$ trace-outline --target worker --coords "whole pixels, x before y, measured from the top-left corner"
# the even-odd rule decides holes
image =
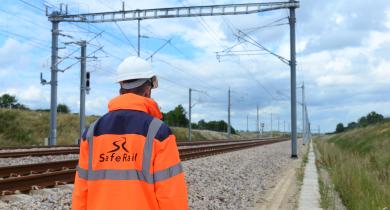
[[[168,126],[161,121],[162,115],[156,102],[151,99],[151,89],[158,88],[157,76],[153,73],[151,64],[139,57],[128,57],[118,67],[116,80],[120,86],[120,95],[112,99],[108,105],[108,112],[89,126],[83,134],[80,143],[80,155],[76,173],[72,198],[72,209],[77,210],[85,209],[96,210],[143,210],[150,209],[183,210],[188,209],[188,203],[187,190],[175,138]]]

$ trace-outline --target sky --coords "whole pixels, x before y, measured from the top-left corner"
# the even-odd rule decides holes
[[[193,105],[192,114],[193,123],[202,120],[227,120],[228,89],[231,88],[231,115],[232,127],[246,131],[248,118],[248,129],[256,130],[256,107],[259,106],[260,119],[265,125],[264,130],[270,130],[272,114],[272,128],[289,131],[290,124],[290,68],[278,58],[239,38],[244,33],[272,52],[286,59],[290,57],[288,10],[278,10],[258,14],[216,17],[201,17],[148,20],[141,21],[141,57],[150,60],[159,80],[159,88],[153,91],[152,96],[158,103],[162,111],[167,112],[181,103],[188,112],[188,88],[194,89],[192,96]],[[332,0],[324,1],[300,0],[300,8],[296,9],[297,77],[297,100],[298,132],[301,128],[302,82],[305,87],[305,99],[312,132],[333,132],[338,122],[346,124],[372,111],[390,117],[390,34],[390,4],[389,0],[365,1]],[[0,7],[0,95],[7,93],[16,96],[19,102],[33,109],[46,109],[50,107],[50,86],[40,84],[40,73],[46,80],[50,81],[51,24],[45,13],[45,5],[50,13],[59,9],[61,3],[68,4],[68,14],[122,10],[122,1],[116,0],[107,1],[101,0],[80,1],[76,0],[2,0]],[[102,115],[107,112],[107,103],[118,94],[118,85],[114,81],[116,69],[124,58],[136,55],[137,37],[137,22],[108,23],[60,23],[61,34],[59,41],[61,62],[58,68],[67,70],[58,73],[58,102],[67,104],[75,114],[79,109],[80,66],[77,59],[80,53],[79,46],[65,43],[88,40],[87,52],[90,57],[87,62],[87,71],[91,71],[91,92],[87,95],[86,108],[87,114]],[[259,2],[270,1],[220,0],[151,0],[147,1],[125,1],[125,10],[168,7]],[[231,53],[223,53],[229,48]]]

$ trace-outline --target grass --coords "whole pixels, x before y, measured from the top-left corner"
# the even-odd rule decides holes
[[[319,185],[321,198],[320,202],[321,208],[326,209],[330,209],[331,204],[332,200],[331,196],[330,194],[331,190],[330,186],[325,183],[324,183],[323,179],[319,179]]]
[[[296,175],[298,188],[299,190],[297,191],[300,191],[303,184],[304,175],[305,167],[308,162],[309,145],[306,145],[302,154],[302,160],[300,164],[302,164],[297,168]]]
[[[332,136],[327,139],[321,139],[316,141],[316,147],[322,156],[319,163],[322,167],[326,168],[329,173],[331,179],[345,206],[349,209],[359,210],[374,209],[383,209],[390,206],[390,122],[358,129]]]
[[[5,109],[0,109],[0,146],[44,145],[44,139],[48,137],[49,127],[49,117],[50,113],[46,112]],[[57,120],[57,144],[64,145],[74,144],[75,140],[79,137],[79,116],[76,114],[63,114],[59,113]],[[203,140],[228,139],[227,133],[203,130],[192,130],[192,140]],[[179,141],[187,141],[188,132],[187,128],[171,127],[172,131],[176,136]],[[88,116],[86,119],[86,124],[89,124],[98,118],[95,116]],[[248,137],[244,134],[242,135],[231,135],[231,139],[240,139]]]
[[[44,145],[44,139],[48,137],[49,127],[49,112],[28,111],[20,110],[0,109],[0,146],[10,146],[33,145]],[[79,116],[72,114],[62,114],[58,113],[57,130],[57,144],[61,145],[74,144],[75,140],[79,137]],[[89,116],[86,119],[88,125],[97,118]]]
[[[304,176],[305,167],[308,161],[308,155],[309,145],[308,147],[307,145],[306,150],[302,155],[302,161],[300,166],[297,171],[297,181],[299,186],[301,186],[303,184],[303,180]]]
[[[318,179],[319,184],[319,188],[321,197],[320,204],[321,208],[328,210],[333,210],[340,209],[340,205],[342,205],[338,194],[335,190],[332,182],[326,169],[321,163],[321,155],[318,150],[317,145],[318,144],[313,144],[316,157],[316,166],[319,173],[319,181]],[[318,137],[313,141],[318,141]]]
[[[220,140],[224,139],[228,139],[228,136],[226,132],[219,132],[207,130],[202,130],[192,129],[192,140],[196,141],[203,140],[216,140],[216,139]],[[178,141],[187,141],[188,139],[188,128],[178,127],[171,127],[173,133],[175,134]],[[253,135],[248,134],[231,134],[231,139],[235,140],[236,139],[254,138],[256,138],[251,136]]]

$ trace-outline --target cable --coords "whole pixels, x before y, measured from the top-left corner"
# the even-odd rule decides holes
[[[80,26],[77,24],[73,22],[69,22],[69,24],[85,31],[86,32],[96,34],[100,33],[99,32],[95,32],[87,28]],[[105,31],[105,33],[115,39],[113,40],[124,42],[122,43],[128,44],[128,43],[124,41],[124,40],[112,33],[108,31]],[[112,44],[112,40],[107,39],[106,37],[102,36],[102,40],[103,39],[107,40],[107,43],[115,47],[117,47]],[[101,29],[93,24],[89,23],[86,23],[90,26],[98,30],[98,31],[102,31]],[[45,5],[46,4],[56,9],[60,9],[54,5],[50,3],[45,1]],[[131,54],[130,52],[129,54]]]
[[[273,24],[281,21],[287,18],[288,17],[283,17],[279,19],[278,19],[267,24],[259,27],[252,28],[251,27],[252,31],[247,33],[251,33],[257,30],[262,29],[269,27],[278,26],[276,25],[271,25]],[[224,16],[221,16],[221,18],[226,25],[228,26],[232,33],[234,33],[234,30],[240,31],[238,28],[233,25],[230,21],[225,19]],[[238,40],[238,42],[232,46],[221,51],[226,53],[229,52],[233,52],[232,49],[237,46],[243,43],[241,40]],[[271,97],[271,99],[274,99],[276,97],[272,96],[272,95],[269,90],[256,79],[255,79],[259,86],[260,85]],[[246,71],[253,75],[250,71],[245,68]],[[212,1],[215,5],[215,1],[213,0]],[[251,57],[252,54],[247,54]],[[284,25],[284,23],[282,24],[277,24],[280,25]],[[251,50],[246,50],[247,52]],[[251,60],[252,60],[253,63],[253,57]],[[217,51],[217,55],[218,57],[218,53]],[[253,78],[255,77],[250,77]],[[253,30],[254,29],[256,30]]]
[[[78,62],[75,62],[69,66],[62,70],[62,72],[63,72],[69,69],[80,62],[80,60],[76,61]],[[86,56],[88,57],[100,50],[102,50],[103,47],[101,47],[97,49],[91,53]]]
[[[274,24],[281,21],[285,19],[288,19],[288,17],[283,17],[279,19],[278,19],[267,24],[261,26],[255,27],[244,29],[241,31],[248,31],[247,34],[252,33],[258,30],[266,28],[278,26],[290,24],[288,23]]]
[[[192,74],[187,76],[190,76],[188,77],[192,79],[194,78],[198,80],[199,81],[199,85],[203,86],[204,88],[209,89],[211,87],[213,89],[221,90],[226,91],[218,87],[208,84],[208,86],[205,86],[205,80],[200,78],[195,75]],[[171,66],[173,71],[174,70],[175,70],[185,74],[187,73],[188,75],[189,73],[174,65],[167,61],[160,59],[155,59],[155,60],[166,64],[167,65]]]
[[[16,17],[21,20],[27,23],[29,23],[35,26],[39,26],[43,28],[51,30],[50,29],[48,26],[41,24],[40,24],[36,22],[32,22],[31,20],[27,19],[26,19],[22,16],[21,16],[18,14],[11,13],[7,11],[0,8],[0,12],[2,12],[12,17]]]
[[[199,16],[201,17],[197,17],[197,19],[198,21],[205,30],[210,36],[215,41],[219,44],[218,45],[222,46],[220,41],[218,37],[219,36],[215,34],[215,33],[208,25],[204,20],[203,17]],[[185,0],[179,0],[180,3],[184,6],[186,6],[183,1],[187,1]],[[188,4],[189,5],[190,5],[188,1],[187,0]]]
[[[118,28],[124,37],[128,42],[133,49],[134,49],[134,50],[136,54],[138,50],[135,48],[135,47],[131,42],[124,32],[123,31],[121,27],[120,28],[119,24],[116,23],[118,22],[114,22],[115,24]]]
[[[23,0],[19,0],[20,2],[25,4],[40,11],[45,11],[45,10],[34,5],[30,3]]]
[[[169,42],[169,45],[172,47],[180,54],[185,58],[186,58],[189,60],[191,59],[186,55],[179,49],[173,44],[171,43],[173,42]]]
[[[79,51],[79,48],[76,49],[72,52],[62,59],[58,61],[56,65],[60,64],[61,63],[65,60],[70,57],[74,54]],[[98,34],[97,34],[92,38],[87,41],[86,44],[88,44],[99,36],[102,36],[100,35],[104,32],[103,31],[101,32]]]
[[[171,42],[171,39],[168,40],[156,50],[152,53],[151,52],[150,56],[145,59],[146,60],[152,59],[154,55],[160,51],[161,50],[167,45]]]
[[[39,43],[43,41],[35,38],[29,37],[19,34],[12,32],[7,31],[0,29],[0,33],[2,33],[6,36],[8,37],[10,35],[15,36],[21,38],[30,42],[29,44],[33,46],[38,47],[44,50],[50,50],[50,47],[48,46],[43,45],[45,44]],[[37,41],[34,41],[35,40]],[[35,45],[32,45],[33,44]]]

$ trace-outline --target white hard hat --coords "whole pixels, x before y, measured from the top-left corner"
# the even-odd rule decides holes
[[[139,80],[144,79],[144,81],[150,79],[152,83],[152,88],[157,88],[157,79],[156,75],[152,70],[152,66],[150,63],[143,59],[135,56],[131,56],[127,58],[118,66],[117,70],[116,81],[120,83],[127,80]],[[133,85],[128,84],[130,85],[129,87]],[[143,83],[139,84],[142,85]],[[134,83],[133,86],[135,85]]]

